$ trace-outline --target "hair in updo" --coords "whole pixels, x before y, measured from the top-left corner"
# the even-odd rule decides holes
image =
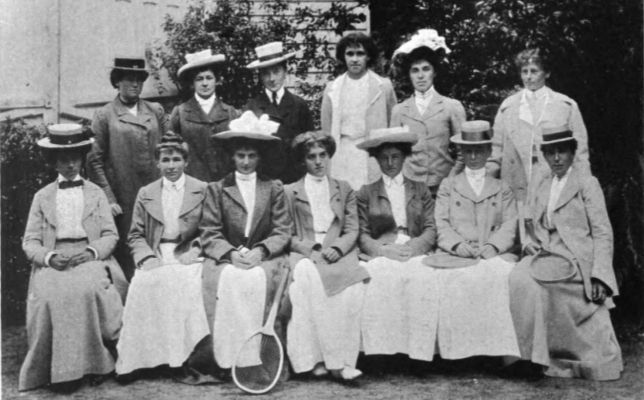
[[[440,48],[436,51],[432,50],[426,46],[422,46],[413,50],[408,54],[403,56],[402,63],[402,70],[409,80],[409,73],[412,65],[417,62],[422,61],[428,61],[432,66],[436,75],[440,73],[442,66],[442,61],[445,56],[445,52],[444,49]]]
[[[334,138],[322,131],[310,131],[299,134],[295,137],[292,143],[294,157],[294,161],[298,163],[303,163],[307,155],[312,148],[316,146],[319,146],[325,149],[330,158],[335,154],[336,148],[336,143]]]
[[[515,65],[520,72],[523,66],[533,63],[537,65],[545,72],[550,72],[550,61],[546,53],[542,50],[538,48],[532,48],[521,51],[515,58]]]
[[[182,137],[170,131],[162,136],[160,143],[156,146],[154,155],[156,160],[159,160],[161,152],[170,150],[175,151],[181,154],[184,160],[187,161],[188,157],[189,149],[188,144],[183,141]]]

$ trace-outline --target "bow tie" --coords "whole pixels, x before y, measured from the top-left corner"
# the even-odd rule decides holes
[[[59,182],[59,189],[66,189],[81,186],[83,185],[83,181],[81,180],[70,181],[66,180],[67,181],[63,181]]]

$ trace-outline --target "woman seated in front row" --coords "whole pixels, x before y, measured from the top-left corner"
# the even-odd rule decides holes
[[[287,201],[294,224],[290,259],[294,275],[289,291],[292,308],[292,317],[288,327],[288,352],[293,370],[297,373],[311,371],[314,376],[324,376],[331,372],[333,378],[346,382],[353,381],[362,374],[355,367],[360,347],[360,320],[365,288],[364,282],[368,277],[367,271],[359,263],[356,246],[359,230],[358,215],[355,194],[347,182],[328,177],[329,162],[335,151],[335,139],[321,132],[306,132],[295,137],[293,144],[295,158],[305,169],[306,175],[296,182],[285,187]]]
[[[198,234],[198,224],[201,217],[206,184],[184,173],[188,160],[188,147],[179,136],[170,133],[163,136],[154,153],[162,177],[140,189],[135,202],[128,242],[137,269],[131,283],[123,318],[123,327],[118,345],[119,357],[115,369],[123,383],[137,378],[133,372],[139,369],[167,365],[172,368],[181,368],[197,343],[209,333],[201,292],[202,265],[199,258],[201,247]],[[175,378],[183,379],[182,370],[173,370]]]
[[[46,159],[58,172],[57,179],[37,192],[31,206],[22,245],[32,267],[28,293],[26,326],[28,339],[28,351],[20,370],[19,391],[27,390],[50,384],[52,389],[71,392],[79,387],[84,376],[91,376],[90,383],[99,384],[114,368],[113,343],[118,339],[127,284],[121,269],[112,256],[118,235],[106,196],[100,188],[79,175],[85,157],[93,141],[79,124],[61,124],[48,126],[49,136],[38,141]]]
[[[360,227],[359,244],[362,258],[367,259],[366,267],[371,278],[366,291],[361,324],[363,350],[366,355],[376,354],[387,355],[402,353],[414,359],[429,361],[434,357],[434,343],[430,340],[434,317],[426,311],[432,307],[427,287],[431,287],[431,269],[422,264],[422,257],[432,249],[435,243],[434,204],[430,193],[425,183],[413,181],[403,176],[401,172],[405,158],[411,154],[413,145],[417,142],[417,137],[406,126],[372,130],[367,139],[357,144],[358,148],[367,151],[378,163],[383,176],[379,180],[363,186],[357,194]]]
[[[613,235],[601,188],[596,178],[574,160],[578,142],[568,127],[544,129],[541,150],[552,173],[541,180],[531,205],[531,224],[526,224],[527,243],[523,248],[529,256],[522,259],[510,276],[511,309],[518,336],[522,359],[533,363],[525,365],[528,372],[539,373],[546,367],[545,372],[548,376],[602,380],[617,380],[623,368],[620,348],[610,319],[609,310],[614,307],[612,297],[619,294],[612,266],[613,252]]]
[[[424,261],[426,265],[433,267],[434,277],[431,292],[438,300],[433,303],[438,308],[426,311],[438,315],[437,323],[436,348],[443,359],[459,359],[474,356],[518,356],[518,348],[509,307],[508,276],[518,257],[511,253],[515,244],[517,225],[517,209],[515,199],[509,186],[500,180],[487,175],[485,165],[491,153],[491,137],[490,126],[487,121],[469,121],[462,124],[460,135],[453,136],[450,140],[458,145],[465,165],[464,171],[444,179],[440,185],[436,200],[435,214],[439,248],[436,254],[428,256]]]
[[[262,173],[269,154],[279,150],[280,139],[274,135],[279,125],[271,121],[264,115],[257,119],[252,111],[248,111],[230,123],[230,130],[215,134],[213,139],[224,141],[224,145],[232,158],[236,170],[221,180],[208,185],[200,227],[203,250],[208,268],[215,271],[209,285],[216,294],[214,301],[213,343],[215,360],[220,368],[228,369],[232,367],[240,348],[249,336],[261,328],[282,275],[288,272],[288,265],[285,253],[290,241],[292,222],[287,209],[283,186],[280,181],[267,179]],[[259,364],[259,342],[256,347],[246,348],[244,353],[239,355],[242,366],[251,366]]]

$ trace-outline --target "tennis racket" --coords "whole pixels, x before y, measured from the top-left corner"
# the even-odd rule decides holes
[[[232,377],[235,384],[243,391],[253,394],[263,394],[271,390],[278,383],[284,364],[284,352],[282,344],[275,331],[274,326],[281,298],[287,284],[290,273],[290,269],[283,273],[267,319],[263,327],[254,333],[243,343],[238,352],[232,367]]]

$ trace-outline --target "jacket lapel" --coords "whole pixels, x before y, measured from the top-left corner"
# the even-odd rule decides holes
[[[571,200],[577,193],[580,190],[579,179],[578,175],[574,169],[572,169],[562,190],[558,199],[555,207],[553,211],[555,211],[563,206]]]
[[[467,179],[464,172],[455,176],[454,181],[454,185],[453,187],[456,192],[474,202],[479,202],[479,196],[476,196]]]
[[[369,89],[368,99],[370,99],[369,103],[369,107],[375,103],[382,94],[381,84],[381,80],[376,74],[369,70],[368,70],[367,74],[369,79]]]
[[[413,182],[410,179],[404,178],[404,182],[406,205],[406,210],[407,224],[409,228],[413,222],[414,215],[417,215],[413,211],[415,204],[414,200],[416,199],[417,194],[414,188]]]
[[[247,213],[246,207],[240,192],[235,182],[234,173],[227,175],[224,181],[223,190],[230,198],[240,206],[243,211]]]
[[[162,224],[164,221],[162,205],[162,179],[159,179],[147,190],[141,198],[141,201],[145,209],[151,216]]]
[[[118,95],[115,102],[115,110],[117,114],[120,121],[140,126],[145,127],[149,125],[153,115],[146,105],[140,99],[137,104],[138,110],[138,115],[132,115],[121,101]]]
[[[478,197],[478,201],[482,201],[497,194],[501,189],[501,185],[500,181],[491,178],[486,175],[484,179],[484,184],[481,193]]]
[[[287,118],[294,106],[294,101],[293,96],[285,87],[284,94],[277,108],[278,113],[281,119],[283,120]]]
[[[293,194],[294,192],[296,202],[301,203],[296,205],[294,209],[299,210],[295,213],[301,211],[304,219],[308,218],[312,219],[312,214],[309,200],[305,190],[304,181],[304,177],[293,184]]]
[[[184,190],[184,195],[180,212],[179,217],[183,216],[192,210],[200,204],[203,200],[204,196],[202,191],[196,183],[192,177],[186,175],[186,180]]]
[[[57,222],[56,215],[56,195],[58,188],[58,184],[56,180],[45,187],[43,197],[48,200],[42,202],[42,207],[43,217],[47,220],[49,224],[55,227]]]
[[[330,206],[332,210],[338,219],[341,220],[344,212],[344,208],[342,202],[338,200],[340,200],[340,190],[338,181],[332,178],[328,178],[329,184]]]
[[[443,96],[438,93],[439,92],[435,92],[429,104],[426,109],[422,115],[423,120],[431,118],[436,115],[443,111],[444,107],[444,101]]]
[[[83,209],[83,213],[81,221],[84,222],[94,209],[98,207],[98,200],[99,198],[94,190],[90,189],[88,185],[86,180],[84,180],[83,191],[83,203],[84,201]]]
[[[263,213],[270,212],[271,208],[270,199],[272,183],[269,179],[269,181],[260,180],[258,177],[256,185],[255,204],[253,215],[253,218],[251,224],[248,236],[249,238],[253,237],[255,231],[259,222],[263,216]]]

